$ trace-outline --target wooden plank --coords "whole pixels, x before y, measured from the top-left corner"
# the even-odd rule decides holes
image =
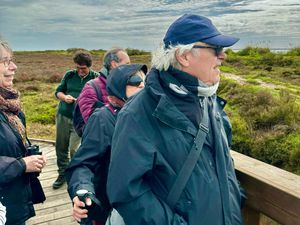
[[[40,213],[42,214],[38,216],[37,215],[35,220],[30,221],[29,220],[27,224],[33,225],[34,224],[45,224],[43,223],[50,224],[59,224],[58,222],[64,219],[64,221],[68,221],[68,223],[72,223],[77,224],[75,220],[71,217],[67,215],[70,215],[71,213],[71,208],[67,208],[69,209],[60,209],[62,210],[54,209],[55,210],[51,213]]]
[[[36,138],[30,138],[29,137],[30,141],[34,142],[43,143],[50,145],[54,145],[53,146],[55,145],[55,141],[53,140],[40,139]]]
[[[237,171],[237,175],[247,193],[247,206],[266,215],[284,225],[300,225],[300,177],[296,175],[280,169],[246,156],[233,151],[231,153],[235,163],[235,167]]]
[[[52,189],[52,185],[58,175],[57,170],[55,148],[52,144],[50,144],[46,143],[38,143],[41,149],[48,159],[47,165],[40,174],[39,178],[43,187],[46,197],[46,201],[43,203],[34,205],[36,212],[36,216],[27,221],[26,225],[56,225],[60,224],[67,225],[72,225],[79,224],[72,218],[72,206],[71,201],[67,192],[67,185],[65,184],[60,188],[56,190]]]

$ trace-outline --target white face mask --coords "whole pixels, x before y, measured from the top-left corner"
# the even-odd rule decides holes
[[[198,96],[210,97],[211,96],[215,94],[218,88],[219,84],[219,82],[218,82],[211,86],[208,86],[202,82],[203,81],[198,80],[199,85],[197,89],[198,89]]]

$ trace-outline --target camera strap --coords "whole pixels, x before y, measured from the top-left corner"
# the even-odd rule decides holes
[[[27,136],[26,131],[25,132],[26,139],[27,141],[29,146],[32,146],[32,144]]]
[[[209,120],[207,104],[207,99],[205,98],[202,104],[203,104],[203,116],[201,121],[199,125],[199,129],[197,134],[195,138],[194,137],[194,142],[190,151],[185,161],[174,182],[170,190],[166,199],[167,204],[169,205],[171,209],[174,209],[175,205],[177,202],[187,183],[196,165],[200,155],[202,151],[203,146],[208,133],[209,133]]]

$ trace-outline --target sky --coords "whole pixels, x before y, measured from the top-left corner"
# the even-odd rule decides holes
[[[125,48],[130,48],[153,51],[160,45],[167,29],[174,20],[186,13],[198,14],[210,18],[221,33],[238,37],[240,41],[231,48],[239,49],[249,46],[268,47],[274,49],[283,49],[295,47],[300,47],[300,0],[197,0],[102,0],[0,0],[0,38],[7,40],[15,51],[40,50],[55,50],[72,48],[99,49],[107,49],[118,46]]]

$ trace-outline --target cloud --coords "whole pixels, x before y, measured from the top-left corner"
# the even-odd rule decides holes
[[[1,0],[1,9],[0,21],[1,33],[12,45],[16,50],[53,49],[58,48],[82,47],[90,49],[102,48],[107,49],[114,45],[151,50],[156,48],[162,40],[167,28],[176,18],[185,13],[193,13],[207,16],[211,19],[221,32],[234,35],[244,39],[240,43],[269,39],[272,45],[274,40],[274,44],[288,47],[286,40],[299,45],[300,41],[299,17],[300,5],[296,0],[219,0],[207,1],[185,0],[154,0],[150,1],[142,0],[131,1],[127,0],[54,0],[50,1],[22,0]]]

